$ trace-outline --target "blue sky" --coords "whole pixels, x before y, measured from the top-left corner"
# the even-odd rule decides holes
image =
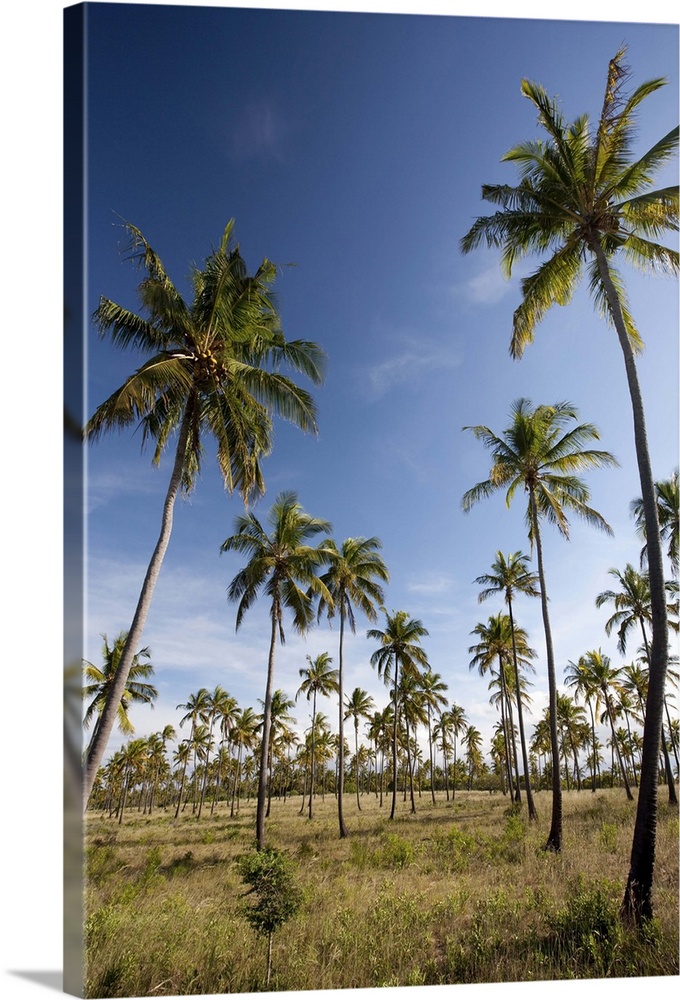
[[[615,529],[613,540],[575,522],[570,543],[546,527],[545,556],[558,673],[589,649],[601,647],[620,663],[614,640],[605,636],[606,609],[595,610],[594,597],[613,583],[606,570],[637,561],[639,550],[627,504],[639,492],[623,363],[615,335],[596,314],[584,287],[569,307],[551,312],[519,364],[507,355],[512,312],[519,300],[518,279],[504,281],[494,252],[461,255],[457,244],[476,216],[492,210],[479,197],[482,182],[514,182],[516,174],[500,157],[513,143],[537,135],[533,108],[519,93],[522,76],[542,83],[569,116],[600,111],[608,59],[626,42],[633,84],[664,74],[670,85],[646,101],[639,125],[640,154],[677,122],[678,31],[669,25],[302,11],[244,10],[94,4],[88,17],[88,296],[92,311],[101,293],[134,309],[139,273],[120,257],[122,217],[140,228],[184,290],[190,260],[201,263],[230,217],[251,270],[266,256],[285,267],[276,285],[285,334],[319,342],[329,355],[327,380],[317,391],[320,433],[315,439],[279,422],[272,456],[263,465],[268,492],[255,509],[263,517],[279,490],[294,489],[306,511],[332,521],[334,538],[377,534],[391,575],[385,605],[421,619],[430,634],[424,644],[432,667],[449,684],[449,693],[488,740],[497,717],[484,680],[469,671],[471,629],[503,606],[500,600],[478,605],[475,578],[488,570],[496,552],[528,551],[522,501],[508,512],[501,496],[464,515],[459,506],[464,491],[488,474],[488,454],[462,426],[481,423],[502,431],[513,400],[524,395],[537,404],[569,399],[601,431],[601,446],[615,454],[621,467],[588,475],[594,505]],[[222,489],[208,445],[203,474],[192,497],[178,505],[172,537],[142,641],[151,648],[159,697],[154,711],[139,709],[132,715],[139,734],[179,721],[176,706],[202,686],[224,685],[244,707],[263,697],[267,654],[266,602],[249,612],[239,633],[225,592],[241,560],[217,554],[243,505]],[[136,435],[125,431],[89,448],[87,486],[88,574],[85,656],[98,664],[102,631],[112,637],[128,625],[155,538],[170,470],[170,455],[155,469]],[[672,281],[627,274],[632,309],[648,347],[639,365],[655,474],[667,477],[677,462],[677,288]],[[287,645],[277,652],[275,684],[293,698],[308,654],[337,653],[337,633],[322,625],[300,640],[289,627]],[[88,330],[88,414],[141,360],[105,344]],[[364,621],[348,644],[346,690],[361,686],[383,707],[388,693],[370,666]],[[547,681],[539,602],[524,600],[514,609],[538,654],[530,729],[546,704]],[[301,730],[310,723],[304,699],[295,713]]]

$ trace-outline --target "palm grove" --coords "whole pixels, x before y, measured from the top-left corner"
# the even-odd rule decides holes
[[[332,524],[303,510],[294,491],[279,493],[263,522],[249,507],[266,491],[260,462],[271,451],[273,422],[279,416],[305,432],[317,432],[315,401],[294,377],[322,382],[326,358],[320,346],[285,338],[271,294],[277,270],[268,259],[250,276],[229,222],[219,246],[192,275],[193,299],[185,302],[140,231],[128,224],[128,256],[146,271],[139,288],[142,316],[102,297],[94,317],[97,330],[122,348],[134,347],[148,359],[95,411],[86,428],[87,439],[136,423],[154,446],[154,462],[173,441],[174,457],[158,535],[130,626],[110,647],[105,636],[102,668],[86,664],[86,725],[94,724],[85,755],[85,803],[121,818],[133,797],[137,808],[211,809],[226,801],[233,816],[244,793],[257,798],[257,847],[265,848],[265,822],[273,795],[301,794],[308,821],[313,821],[313,798],[328,793],[336,796],[339,837],[348,836],[342,792],[351,787],[359,811],[362,794],[391,795],[391,819],[400,793],[416,811],[416,791],[450,795],[489,779],[481,735],[447,694],[448,685],[427,660],[425,623],[384,604],[389,575],[378,538],[332,539]],[[550,787],[552,807],[547,850],[562,851],[562,786],[586,787],[616,781],[630,797],[637,788],[636,819],[622,915],[639,923],[653,914],[655,839],[660,779],[675,800],[673,760],[678,767],[677,723],[668,711],[669,628],[677,628],[678,476],[653,477],[636,361],[644,345],[628,304],[619,262],[677,275],[679,253],[658,241],[678,226],[678,187],[654,188],[654,175],[677,151],[678,128],[673,129],[637,160],[631,155],[638,107],[665,82],[656,78],[627,93],[623,49],[609,62],[602,112],[594,125],[585,114],[569,123],[542,87],[525,79],[521,92],[535,106],[543,138],[521,142],[502,157],[520,172],[517,184],[484,184],[481,196],[497,209],[477,219],[459,243],[464,254],[482,245],[498,248],[507,274],[523,257],[539,257],[538,268],[521,282],[521,302],[512,316],[510,354],[519,360],[549,307],[567,304],[584,271],[596,308],[617,333],[630,392],[641,496],[631,499],[631,511],[643,548],[624,569],[610,570],[619,587],[592,597],[599,606],[614,605],[605,632],[616,631],[622,657],[637,629],[643,645],[627,666],[615,666],[599,649],[577,651],[563,678],[575,696],[559,693],[549,603],[550,566],[544,565],[542,536],[553,527],[568,540],[570,515],[609,533],[605,516],[592,508],[585,473],[616,464],[613,456],[598,446],[599,432],[566,400],[537,403],[520,397],[510,404],[508,427],[495,431],[481,424],[466,428],[491,453],[490,471],[461,498],[465,512],[496,492],[523,500],[530,552],[505,553],[500,547],[477,580],[480,602],[496,596],[503,609],[471,627],[470,668],[487,677],[500,720],[488,752],[500,787],[537,819],[534,790]],[[179,735],[172,726],[145,739],[132,739],[104,765],[104,752],[116,722],[129,734],[127,711],[132,701],[153,702],[148,649],[141,646],[144,625],[170,537],[176,497],[196,486],[206,437],[214,437],[220,474],[228,493],[238,492],[246,507],[221,549],[243,558],[227,592],[236,609],[236,629],[258,598],[266,602],[271,622],[261,711],[237,705],[224,689],[190,694],[177,725],[190,727],[170,763],[167,747]],[[275,685],[276,652],[289,629],[306,636],[325,619],[339,625],[335,644],[308,657],[294,701]],[[549,696],[546,715],[527,733],[533,661],[539,658],[517,616],[522,601],[540,599]],[[363,618],[369,647],[367,659],[389,689],[382,709],[360,689],[345,692],[343,639]],[[311,725],[301,741],[293,733],[291,709],[302,695],[312,702]],[[319,698],[337,698],[335,732],[319,707]],[[600,728],[610,732],[611,767],[604,769]],[[353,753],[344,733],[351,724]]]

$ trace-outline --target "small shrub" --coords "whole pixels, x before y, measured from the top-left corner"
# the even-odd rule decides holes
[[[295,881],[290,862],[284,854],[274,848],[267,848],[241,858],[239,865],[239,872],[244,882],[251,887],[248,894],[255,893],[257,897],[256,902],[247,908],[245,915],[248,922],[259,935],[267,937],[268,943],[266,985],[268,989],[271,976],[272,934],[297,911],[302,901],[302,893]]]
[[[618,829],[615,823],[608,823],[603,821],[600,826],[599,837],[600,846],[605,850],[612,853],[616,851],[618,836]]]
[[[383,846],[377,853],[377,860],[383,867],[400,869],[408,866],[414,862],[416,852],[413,844],[405,839],[393,833],[387,833],[383,835]]]
[[[551,921],[553,930],[557,938],[557,949],[583,967],[594,967],[598,975],[605,976],[609,975],[615,957],[623,939],[623,930],[619,918],[620,888],[605,880],[590,887],[585,887],[582,880],[578,880],[576,890],[569,895],[566,905],[555,914]]]

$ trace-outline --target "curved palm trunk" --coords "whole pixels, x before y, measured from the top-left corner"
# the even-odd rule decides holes
[[[597,747],[594,712],[589,697],[587,700],[591,716],[592,736],[592,765],[591,769],[592,777],[592,785],[591,789],[592,793],[596,793],[596,763]]]
[[[431,711],[429,703],[428,705],[428,736],[429,746],[430,768],[431,794],[433,804],[436,804],[436,801],[434,785],[434,764],[433,747],[431,723]]]
[[[275,651],[277,623],[279,618],[278,605],[275,599],[272,609],[271,617],[272,621],[266,688],[264,704],[263,727],[261,746],[256,815],[256,834],[258,850],[263,850],[265,845],[265,814],[267,807],[267,773],[270,754],[269,751],[271,724],[271,708],[273,689],[274,652]]]
[[[312,731],[311,734],[311,754],[310,769],[311,775],[310,782],[309,797],[308,816],[311,821],[313,817],[313,805],[312,807],[314,789],[315,767],[315,730],[316,708],[316,690],[314,690],[313,699]]]
[[[361,811],[359,784],[359,780],[360,774],[359,770],[358,747],[358,715],[355,720],[355,771],[356,793],[357,806],[359,811]]]
[[[645,525],[652,620],[652,646],[649,661],[649,681],[638,801],[628,880],[622,904],[622,914],[638,923],[653,916],[652,893],[655,858],[658,804],[657,771],[656,763],[661,743],[664,691],[667,666],[667,616],[662,553],[656,496],[649,452],[643,403],[634,357],[616,290],[611,278],[605,253],[596,239],[593,245],[601,280],[607,296],[624,359],[633,415],[635,447],[640,480]]]
[[[152,597],[171,535],[175,501],[180,489],[193,406],[191,401],[187,406],[182,420],[172,473],[164,502],[159,536],[146,573],[133,619],[115,676],[96,730],[88,749],[84,778],[83,801],[86,809],[91,789],[115,723],[118,708],[123,695],[134,656],[134,650],[138,647],[146,621]]]
[[[661,718],[661,753],[669,796],[669,804],[674,805],[678,804],[673,775],[663,725],[663,718]],[[640,615],[639,620],[641,628],[648,664],[650,663],[650,648],[644,623],[644,618]],[[664,694],[663,704],[667,712],[666,700]],[[644,745],[643,747],[643,760],[644,758]]]
[[[390,819],[394,819],[396,811],[397,785],[397,735],[398,713],[398,656],[395,655],[394,701],[394,718],[392,742],[393,778],[393,789]]]
[[[511,630],[515,684],[517,699],[518,719],[524,774],[525,787],[528,811],[530,820],[537,820],[538,816],[533,797],[530,778],[530,774],[521,701],[521,695],[515,637],[514,623],[511,598],[509,593],[507,599]]]
[[[542,547],[535,497],[533,487],[530,487],[530,508],[537,555],[537,561],[541,595],[541,604],[545,638],[549,688],[549,710],[552,768],[552,803],[551,826],[545,849],[560,852],[562,844],[562,794],[560,777],[559,748],[557,728],[557,692],[553,646],[548,610],[548,600],[546,592]]]
[[[501,717],[501,722],[503,734],[505,751],[505,763],[506,777],[511,800],[514,800],[515,794],[512,777],[512,764],[510,747],[505,708],[507,702],[506,697],[502,658],[499,653],[499,673],[501,697],[500,699]]]
[[[343,644],[345,611],[343,602],[340,609],[339,661],[338,666],[339,727],[337,792],[339,833],[341,839],[348,836],[348,830],[344,821],[343,804],[344,778],[344,713],[343,690]]]

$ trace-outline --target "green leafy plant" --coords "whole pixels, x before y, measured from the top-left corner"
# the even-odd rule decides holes
[[[302,901],[302,892],[296,882],[290,860],[280,850],[269,847],[242,858],[239,863],[239,872],[243,881],[251,887],[245,895],[255,894],[257,898],[253,904],[246,908],[246,918],[251,927],[260,935],[267,938],[267,956],[266,989],[270,985],[272,962],[272,944],[274,931],[296,913]]]

